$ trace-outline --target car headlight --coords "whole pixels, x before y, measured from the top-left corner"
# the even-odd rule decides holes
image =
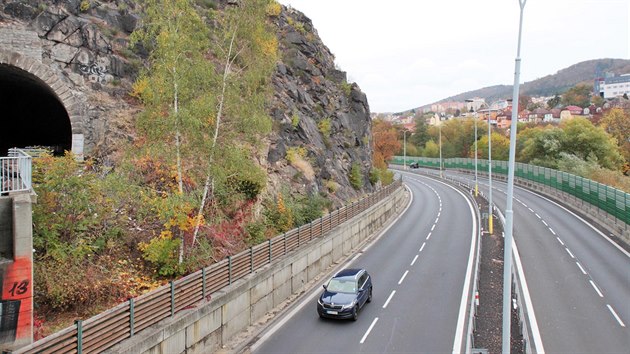
[[[354,300],[349,304],[341,306],[343,307],[341,308],[346,309],[354,307],[356,304],[356,300]]]

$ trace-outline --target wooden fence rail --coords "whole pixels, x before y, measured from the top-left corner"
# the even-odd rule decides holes
[[[62,330],[25,347],[12,352],[16,354],[29,353],[96,353],[101,352],[145,329],[209,297],[209,295],[271,263],[278,258],[304,246],[312,240],[324,236],[334,228],[364,211],[402,186],[402,180],[397,181],[358,201],[336,210],[310,223],[284,233],[205,268],[124,303],[84,321],[76,321],[75,325]]]

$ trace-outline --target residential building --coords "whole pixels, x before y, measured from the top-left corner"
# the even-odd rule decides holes
[[[596,93],[602,97],[607,99],[611,98],[620,97],[624,95],[630,95],[630,74],[626,74],[618,76],[601,78],[596,78],[594,88]]]

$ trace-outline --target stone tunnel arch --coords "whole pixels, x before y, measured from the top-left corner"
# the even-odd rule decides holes
[[[58,74],[48,67],[34,59],[15,52],[0,49],[0,127],[0,156],[6,155],[8,148],[15,147],[38,146],[48,146],[55,150],[55,154],[61,154],[65,150],[69,150],[82,157],[83,153],[83,129],[79,105],[70,88],[60,80]]]

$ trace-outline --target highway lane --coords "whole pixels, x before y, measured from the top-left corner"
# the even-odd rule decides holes
[[[519,250],[544,346],[547,353],[629,353],[630,343],[630,254],[614,244],[602,234],[578,216],[554,202],[524,189],[515,186],[514,215],[514,238]],[[504,212],[506,205],[506,183],[493,181],[493,202]],[[487,179],[480,179],[480,189],[487,193]],[[468,175],[461,175],[470,180],[475,177]]]
[[[460,310],[464,285],[466,277],[476,224],[475,213],[466,201],[465,197],[450,187],[425,177],[404,179],[413,194],[413,200],[408,210],[388,231],[366,250],[353,259],[348,267],[365,267],[374,279],[373,301],[362,309],[357,322],[320,319],[315,312],[316,301],[314,296],[308,296],[303,306],[290,317],[280,318],[277,326],[273,326],[261,337],[266,339],[251,346],[252,353],[283,353],[410,352],[431,352],[450,353],[455,345],[461,345],[462,338],[455,335],[460,319]],[[322,292],[320,283],[314,294]]]

